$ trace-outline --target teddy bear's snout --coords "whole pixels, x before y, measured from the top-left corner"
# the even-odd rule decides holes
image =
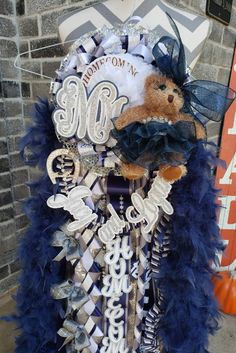
[[[173,102],[174,98],[174,96],[172,95],[168,95],[168,102],[171,103]]]

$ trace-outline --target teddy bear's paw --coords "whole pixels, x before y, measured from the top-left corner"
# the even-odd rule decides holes
[[[147,170],[142,167],[141,166],[128,163],[123,163],[121,166],[121,173],[124,178],[130,180],[135,180],[139,179],[143,177],[146,171]]]
[[[184,176],[186,175],[187,171],[186,167],[183,165],[179,165],[181,166],[166,166],[160,167],[159,174],[162,178],[169,182],[174,182],[179,180]]]
[[[115,122],[115,126],[117,130],[121,130],[122,129],[127,125],[127,121],[123,119],[119,119],[119,117]]]

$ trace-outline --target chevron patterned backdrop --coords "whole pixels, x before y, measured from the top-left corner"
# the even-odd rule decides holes
[[[143,20],[143,22],[150,30],[157,29],[159,36],[167,34],[174,35],[173,31],[165,14],[165,11],[169,13],[175,21],[180,31],[181,36],[186,49],[187,61],[189,66],[193,68],[200,54],[205,41],[210,33],[210,21],[202,16],[196,15],[189,12],[178,9],[160,0],[109,0],[81,11],[75,11],[59,17],[59,32],[62,43],[69,40],[75,40],[87,32],[100,28],[104,25],[110,27],[117,23],[121,23],[127,21],[131,15],[140,16]]]

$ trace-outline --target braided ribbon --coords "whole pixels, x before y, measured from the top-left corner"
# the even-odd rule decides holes
[[[79,243],[84,250],[82,257],[77,260],[73,260],[72,264],[74,268],[74,278],[75,282],[79,282],[89,296],[89,301],[77,312],[77,319],[80,324],[83,325],[89,336],[90,345],[88,349],[92,353],[99,352],[99,344],[103,336],[102,327],[102,317],[103,319],[102,309],[101,292],[99,288],[99,281],[101,274],[101,268],[96,259],[102,249],[97,237],[96,231],[98,226],[98,224],[94,226],[90,226],[76,236]],[[99,217],[97,222],[99,223]]]

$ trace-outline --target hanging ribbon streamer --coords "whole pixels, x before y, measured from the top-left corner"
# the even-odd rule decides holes
[[[169,216],[167,214],[163,213],[159,222],[156,227],[153,237],[153,243],[151,255],[151,259],[150,263],[151,271],[152,282],[154,290],[154,304],[148,312],[145,319],[145,324],[143,329],[141,346],[145,352],[157,352],[159,353],[160,349],[159,323],[162,312],[161,307],[163,303],[163,296],[161,292],[156,290],[155,278],[158,278],[159,273],[162,259],[167,257],[169,252],[169,237],[167,232],[165,231],[163,237],[162,233],[167,227],[167,225],[170,220]]]

